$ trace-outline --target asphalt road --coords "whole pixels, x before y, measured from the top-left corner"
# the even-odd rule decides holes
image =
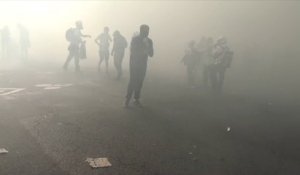
[[[2,70],[0,74],[0,88],[24,88],[24,90],[8,95],[0,95],[0,148],[6,148],[10,153],[0,155],[0,175],[94,175],[98,174],[111,175],[247,175],[293,175],[300,174],[300,152],[299,101],[277,100],[259,96],[225,92],[220,96],[215,96],[208,91],[200,88],[193,89],[186,87],[183,81],[165,78],[153,73],[148,76],[145,82],[143,92],[143,108],[133,107],[129,109],[122,108],[128,79],[126,76],[120,81],[113,80],[113,75],[107,76],[91,70],[84,70],[80,75],[70,71],[66,72],[56,69],[39,69],[32,67],[28,69]],[[109,168],[91,169],[85,160],[89,157],[107,157],[112,164]],[[45,85],[40,84],[51,84],[46,87],[60,86],[59,89],[45,89]]]

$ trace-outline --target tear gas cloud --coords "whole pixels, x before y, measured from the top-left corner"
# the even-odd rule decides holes
[[[154,42],[155,56],[150,62],[149,73],[158,73],[162,76],[183,79],[185,73],[182,66],[179,62],[183,55],[185,47],[190,40],[199,41],[202,36],[210,36],[215,39],[224,35],[228,40],[230,47],[235,53],[233,64],[228,72],[226,79],[228,87],[261,89],[270,90],[279,93],[295,92],[300,88],[299,78],[300,26],[299,22],[300,2],[294,1],[201,1],[0,1],[0,27],[7,25],[11,30],[12,43],[17,43],[17,33],[16,24],[21,23],[29,29],[31,41],[30,56],[32,60],[50,62],[63,63],[67,55],[67,48],[68,44],[65,38],[65,32],[68,28],[74,26],[75,20],[82,20],[84,28],[83,33],[92,35],[92,39],[87,39],[88,60],[82,66],[94,65],[98,60],[97,46],[94,42],[95,37],[103,31],[103,27],[109,26],[111,34],[114,30],[119,30],[129,42],[134,32],[138,31],[139,24],[148,24],[150,28],[150,35]],[[128,60],[128,50],[125,59]]]

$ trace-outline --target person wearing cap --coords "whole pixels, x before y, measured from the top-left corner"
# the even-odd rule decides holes
[[[112,40],[110,35],[109,34],[109,29],[108,27],[104,27],[104,31],[95,39],[95,43],[99,46],[99,55],[100,59],[98,65],[98,70],[100,73],[101,67],[101,65],[104,60],[105,60],[106,69],[106,73],[108,73],[108,69],[109,53],[109,49],[110,43]]]
[[[114,64],[117,71],[117,78],[115,79],[119,80],[121,78],[122,74],[122,62],[124,57],[125,51],[125,50],[127,47],[127,42],[124,36],[122,36],[120,32],[118,30],[114,32],[113,37],[113,47],[111,53],[114,59]]]
[[[82,37],[86,37],[91,38],[91,36],[89,35],[85,35],[81,33],[81,30],[83,30],[83,25],[81,21],[76,21],[74,30],[73,28],[72,31],[72,36],[70,39],[70,44],[68,48],[69,52],[69,54],[65,63],[63,67],[65,71],[66,70],[67,70],[68,65],[70,61],[74,58],[75,67],[75,71],[78,72],[80,71],[79,61],[80,53],[79,51],[82,44],[84,44],[82,40]]]
[[[139,35],[133,37],[131,41],[130,50],[130,62],[129,66],[130,70],[130,78],[128,86],[125,104],[125,107],[129,107],[129,104],[132,97],[134,94],[134,100],[135,98],[134,104],[139,107],[141,107],[140,98],[141,90],[146,73],[148,58],[149,57],[153,57],[154,52],[153,49],[153,44],[152,40],[148,37],[149,33],[149,26],[144,24],[140,26],[140,31]]]

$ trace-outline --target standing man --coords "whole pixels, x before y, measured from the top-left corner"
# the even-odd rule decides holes
[[[230,67],[234,52],[230,50],[230,49],[227,44],[227,39],[223,37],[220,37],[217,41],[216,46],[215,44],[213,52],[214,62],[210,69],[210,76],[212,84],[212,87],[215,93],[221,93],[224,82],[225,74],[226,69]]]
[[[193,88],[195,87],[195,78],[198,64],[199,60],[199,54],[197,50],[196,49],[195,45],[195,41],[193,40],[189,42],[188,47],[184,56],[182,59],[183,64],[186,66],[188,82],[189,86]]]
[[[96,44],[99,45],[99,54],[100,60],[98,66],[98,71],[100,72],[102,62],[105,60],[106,69],[106,73],[108,73],[108,67],[109,53],[109,49],[110,43],[112,40],[109,34],[109,29],[108,27],[104,27],[104,32],[99,35],[95,40]]]
[[[127,42],[124,36],[121,35],[119,31],[115,31],[113,35],[113,46],[111,54],[114,58],[114,64],[116,68],[117,72],[117,78],[115,79],[119,80],[121,78],[122,74],[122,63],[124,56],[125,50],[127,47]]]
[[[28,59],[28,49],[30,46],[29,32],[27,28],[21,24],[18,24],[19,33],[20,51],[20,55],[22,60],[25,61]]]
[[[130,78],[127,93],[125,104],[125,107],[129,107],[128,106],[134,92],[134,96],[135,100],[134,104],[140,107],[142,106],[139,100],[140,98],[141,89],[142,87],[146,72],[147,66],[148,56],[152,57],[153,55],[153,44],[152,39],[148,38],[149,32],[149,26],[147,25],[141,25],[140,28],[140,34],[132,38],[130,52]]]
[[[204,46],[202,52],[201,50],[202,62],[202,79],[204,87],[209,87],[209,71],[211,66],[214,62],[213,54],[214,42],[212,37],[208,37],[204,42]]]
[[[2,59],[8,59],[10,55],[9,50],[11,49],[9,48],[10,42],[10,31],[8,26],[4,26],[1,32],[1,38],[2,54]]]
[[[66,70],[70,61],[74,58],[75,67],[75,71],[78,72],[80,71],[79,61],[80,57],[80,48],[85,44],[83,40],[82,42],[82,37],[86,37],[90,38],[92,36],[88,35],[84,35],[80,32],[83,28],[82,22],[80,21],[76,21],[75,26],[77,27],[68,29],[66,33],[66,38],[70,43],[69,48],[68,46],[69,54],[65,63],[63,67],[65,71]]]

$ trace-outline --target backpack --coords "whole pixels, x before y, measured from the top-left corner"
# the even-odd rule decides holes
[[[65,32],[65,37],[68,42],[71,42],[73,40],[74,36],[74,28],[70,28],[66,30],[68,31]]]

